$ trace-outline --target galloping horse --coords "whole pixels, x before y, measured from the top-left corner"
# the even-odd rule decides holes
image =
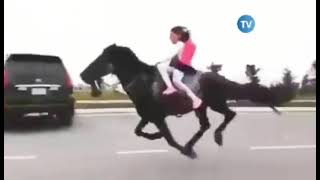
[[[253,102],[263,104],[271,108],[278,113],[275,106],[285,103],[274,89],[253,83],[241,84],[231,81],[220,75],[210,72],[199,72],[185,75],[183,82],[203,100],[203,104],[196,110],[192,109],[192,102],[185,93],[180,91],[171,95],[163,95],[162,92],[166,87],[156,67],[148,65],[140,61],[131,49],[113,44],[109,46],[80,74],[83,81],[91,85],[92,90],[91,92],[92,96],[98,96],[102,94],[101,89],[102,77],[111,73],[116,75],[119,79],[124,89],[134,104],[138,114],[141,118],[135,130],[135,134],[151,140],[159,139],[164,137],[170,146],[175,148],[185,155],[191,158],[196,158],[197,156],[193,148],[197,141],[203,136],[204,132],[210,128],[210,124],[207,115],[207,109],[208,107],[215,111],[224,115],[224,120],[214,133],[215,142],[221,146],[223,143],[222,133],[235,116],[237,114],[228,107],[227,100],[249,100]],[[182,115],[194,111],[196,116],[199,120],[201,127],[187,143],[183,146],[176,142],[171,133],[164,118],[170,115]],[[160,132],[152,133],[146,133],[141,130],[150,122],[154,123]]]

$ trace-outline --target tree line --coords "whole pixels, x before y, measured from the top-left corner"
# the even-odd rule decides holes
[[[289,87],[295,90],[287,93],[285,92],[282,93],[289,97],[287,98],[298,95],[303,96],[310,95],[315,96],[316,94],[316,61],[315,59],[313,63],[312,63],[310,68],[304,76],[302,81],[300,82],[296,82],[293,74],[291,70],[287,68],[284,69],[283,72],[282,80],[279,82],[271,85],[271,88],[275,88],[279,91],[287,90],[289,88],[283,88],[285,87]],[[247,66],[246,64],[246,69],[245,73],[251,84],[252,83],[259,84],[260,80],[258,76],[258,72],[260,71],[260,68],[258,68],[254,65],[252,65],[248,64]],[[208,69],[214,73],[219,74],[219,72],[222,68],[222,64],[216,64],[212,63],[211,65],[207,67]]]

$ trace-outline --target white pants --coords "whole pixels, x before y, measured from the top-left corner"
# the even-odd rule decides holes
[[[183,76],[184,78],[184,73],[181,71],[170,66],[169,65],[170,62],[165,62],[158,64],[157,67],[164,81],[168,88],[174,88],[169,77],[169,74],[173,74],[173,76],[172,80],[175,86],[180,89],[186,92],[187,95],[193,100],[198,99],[198,97],[182,82]]]

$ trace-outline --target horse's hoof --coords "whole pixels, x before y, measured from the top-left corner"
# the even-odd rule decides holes
[[[181,153],[183,154],[190,158],[191,159],[196,159],[198,156],[196,152],[191,148],[185,147],[184,151]]]
[[[220,146],[224,145],[223,144],[223,138],[221,133],[215,133],[215,142]]]
[[[192,150],[188,157],[192,159],[197,159],[198,157],[197,153],[196,152]]]

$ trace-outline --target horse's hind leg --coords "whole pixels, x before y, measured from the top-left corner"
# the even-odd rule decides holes
[[[235,117],[236,113],[234,111],[230,110],[226,112],[224,121],[223,122],[215,131],[214,137],[215,135],[215,141],[218,145],[222,146],[223,144],[223,140],[222,133],[225,129],[226,127],[232,120]]]
[[[220,106],[215,106],[211,107],[211,109],[218,112],[222,114],[224,114],[224,120],[218,127],[215,131],[214,135],[215,141],[219,146],[222,146],[223,144],[223,138],[222,133],[230,122],[232,121],[236,114],[234,111],[233,111],[228,107],[226,102],[223,102],[225,103],[218,105]]]
[[[193,147],[196,143],[210,127],[209,118],[208,120],[207,113],[207,107],[204,106],[199,109],[195,111],[195,113],[199,120],[200,126],[200,128],[192,138],[186,143],[185,148],[186,150],[191,152],[193,151]]]
[[[192,152],[187,152],[184,147],[183,147],[176,142],[173,137],[164,119],[160,120],[158,120],[155,124],[162,134],[164,138],[165,138],[169,145],[175,148],[181,152],[183,154],[187,156],[192,159],[196,158],[197,157],[196,153]]]
[[[159,139],[163,137],[161,133],[160,132],[154,133],[146,133],[141,130],[148,124],[148,121],[144,119],[142,119],[138,124],[135,130],[135,133],[137,136],[141,136],[145,138],[150,140],[154,140]]]

